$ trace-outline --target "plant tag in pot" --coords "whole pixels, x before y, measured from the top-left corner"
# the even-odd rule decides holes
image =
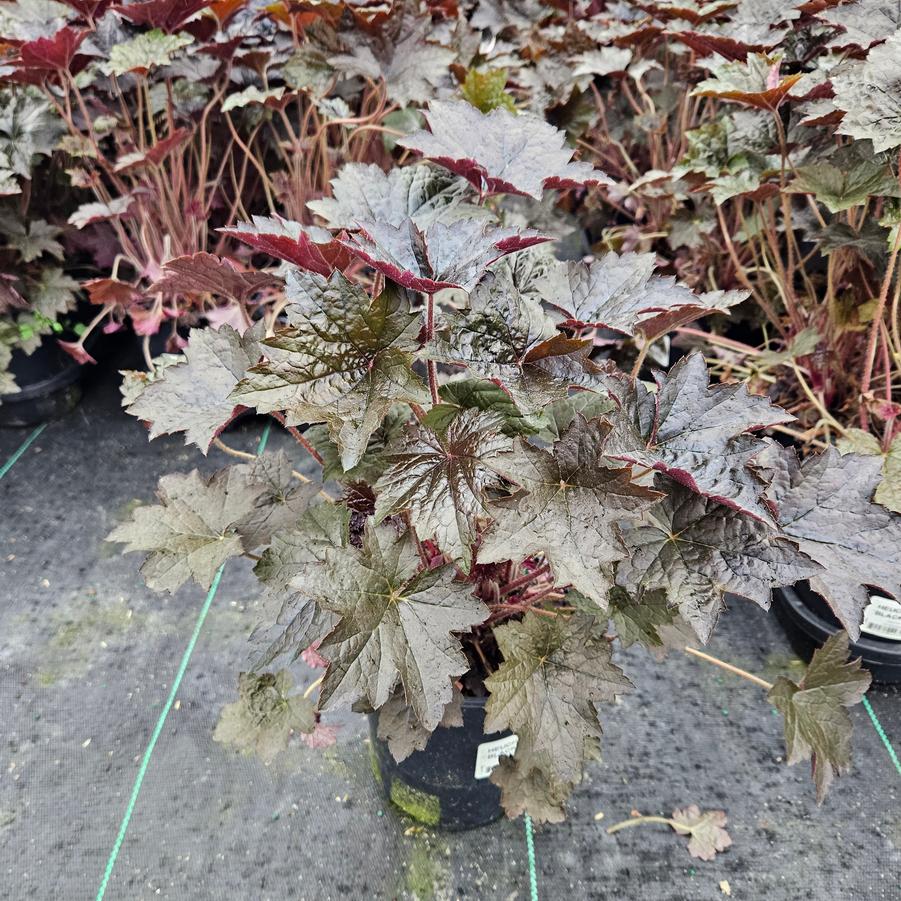
[[[861,626],[862,631],[877,637],[901,642],[901,603],[887,597],[879,595],[872,595],[869,605],[865,609],[863,622]]]
[[[510,735],[503,738],[478,745],[474,775],[475,779],[484,779],[488,778],[502,756],[511,756],[515,753],[518,742],[518,735]]]

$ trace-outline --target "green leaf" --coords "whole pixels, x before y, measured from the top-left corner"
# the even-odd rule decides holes
[[[274,626],[254,633],[255,642],[264,644],[264,649],[255,659],[255,669],[266,667],[283,654],[291,654],[292,661],[313,644],[325,637],[335,622],[333,615],[319,606],[314,599],[319,577],[329,549],[345,549],[349,542],[350,511],[342,505],[323,503],[308,509],[298,520],[294,528],[276,532],[253,571],[266,588],[261,604],[271,614],[269,621]]]
[[[674,610],[670,607],[666,592],[662,590],[646,591],[639,590],[634,597],[622,588],[616,587],[610,592],[610,614],[618,637],[623,648],[627,648],[636,643],[646,648],[661,648],[665,646],[665,639],[659,630],[666,626],[672,626],[677,618]]]
[[[470,67],[461,86],[461,93],[464,99],[483,113],[487,113],[496,108],[503,107],[511,112],[515,112],[515,106],[513,97],[505,91],[507,80],[507,69],[492,69],[480,70]]]
[[[557,583],[572,585],[603,609],[607,608],[607,592],[613,583],[612,564],[626,555],[619,533],[623,519],[637,515],[651,506],[660,494],[632,482],[630,467],[620,467],[602,456],[610,429],[609,424],[578,415],[550,452],[518,441],[515,452],[502,462],[508,474],[524,490],[493,506],[495,521],[478,551],[479,563],[518,561],[535,554],[544,554],[552,565]]]
[[[28,263],[40,258],[46,252],[59,260],[63,260],[63,245],[55,239],[62,233],[62,229],[49,223],[43,219],[34,219],[22,221],[10,215],[3,215],[0,219],[0,231],[7,237],[7,244],[18,252],[23,262]]]
[[[336,289],[329,304],[316,304],[313,308],[297,313],[288,307],[290,327],[263,342],[267,360],[251,369],[230,395],[231,402],[254,407],[261,413],[286,410],[289,424],[327,422],[330,435],[340,451],[342,465],[347,471],[360,462],[371,436],[396,401],[428,403],[426,387],[411,368],[421,326],[421,315],[410,312],[408,298],[402,290],[390,287],[372,301],[365,292],[336,272],[329,283]]]
[[[883,505],[894,512],[901,514],[901,435],[897,435],[891,445],[883,463],[882,480],[879,484],[874,497],[875,501]]]
[[[785,718],[785,736],[788,765],[811,759],[817,792],[817,802],[821,804],[834,777],[850,767],[851,721],[845,708],[860,702],[870,685],[871,675],[861,668],[860,658],[848,662],[849,638],[847,632],[841,631],[831,636],[821,648],[815,651],[805,674],[798,684],[785,677],[779,677],[768,695],[769,700]]]
[[[420,557],[409,535],[398,536],[391,527],[369,527],[364,534],[362,550],[327,551],[327,562],[316,601],[339,618],[337,624],[318,649],[330,663],[321,686],[320,705],[324,710],[342,702],[362,701],[375,710],[385,704],[399,681],[419,723],[431,731],[437,726],[452,695],[452,682],[469,668],[458,639],[451,633],[464,632],[488,618],[488,608],[472,595],[472,586],[455,581],[453,566],[420,572]]]
[[[656,485],[667,492],[667,496],[645,515],[645,521],[639,525],[626,524],[621,532],[630,554],[618,565],[617,582],[630,591],[661,589],[666,591],[669,603],[678,607],[680,614],[692,627],[703,643],[708,640],[721,610],[727,592],[740,594],[768,610],[772,588],[790,584],[818,573],[822,570],[799,552],[795,544],[777,535],[771,526],[700,496],[676,484],[663,482],[659,476]]]
[[[27,292],[27,296],[33,312],[48,319],[54,320],[57,315],[67,312],[75,307],[76,299],[76,292],[80,287],[78,282],[66,274],[62,268],[51,266],[43,266],[37,281],[31,284]]]
[[[583,390],[549,404],[542,410],[541,421],[542,427],[538,434],[539,438],[549,443],[557,442],[570,426],[578,414],[589,420],[604,417],[615,409],[615,404],[610,398],[589,390]]]
[[[839,149],[827,159],[796,168],[796,178],[790,183],[788,190],[795,193],[813,194],[832,213],[840,212],[865,203],[870,196],[899,196],[898,181],[887,162],[865,152],[863,143],[857,142]]]
[[[501,431],[509,436],[534,434],[537,429],[537,417],[524,417],[510,397],[503,389],[493,382],[480,379],[461,379],[445,383],[438,389],[442,403],[433,406],[428,412],[423,422],[430,427],[437,430],[445,429],[462,410],[470,409],[493,413],[502,420]]]
[[[521,622],[512,621],[494,628],[494,635],[504,659],[498,670],[485,680],[489,695],[486,707],[485,732],[490,733],[510,728],[530,754],[547,755],[556,779],[565,782],[579,782],[587,747],[591,750],[602,735],[596,705],[602,702],[611,702],[634,686],[612,661],[610,645],[591,617],[545,617],[529,612]],[[521,753],[517,746],[517,760]]]
[[[271,88],[263,90],[254,85],[250,85],[241,91],[227,95],[220,108],[220,113],[224,114],[234,109],[243,108],[252,104],[262,105],[266,106],[281,100],[285,92],[285,87]]]
[[[168,474],[160,479],[157,494],[161,505],[136,507],[131,521],[120,525],[107,536],[107,540],[126,544],[125,552],[140,550],[150,552],[140,568],[147,585],[157,591],[174,591],[191,578],[206,589],[210,586],[220,565],[230,558],[241,555],[245,550],[237,524],[254,511],[261,489],[247,478],[246,468],[239,465],[222,469],[206,481],[196,469],[187,474]]]
[[[503,472],[501,454],[510,450],[512,441],[500,432],[501,420],[495,415],[464,409],[442,432],[420,427],[388,458],[390,465],[375,486],[377,497],[374,519],[379,522],[387,516],[409,511],[411,522],[420,538],[435,538],[438,547],[468,571],[472,562],[472,546],[477,536],[477,519],[488,515],[486,489],[498,483]]]
[[[108,75],[121,76],[131,72],[145,73],[153,68],[168,65],[172,60],[173,55],[185,47],[193,43],[194,39],[187,33],[168,34],[157,28],[147,32],[139,33],[129,40],[115,45],[110,49],[107,62],[100,64],[101,70]]]
[[[292,732],[311,733],[316,725],[315,713],[312,702],[300,694],[290,695],[292,680],[287,669],[276,673],[240,673],[239,678],[239,700],[224,706],[213,734],[213,739],[247,754],[254,753],[267,765],[279,754],[286,749]]]
[[[344,484],[351,484],[361,482],[371,485],[375,483],[388,466],[388,452],[402,436],[411,416],[410,408],[404,404],[396,404],[390,408],[382,422],[369,439],[365,450],[358,464],[345,471],[341,465],[340,452],[329,436],[327,426],[315,425],[307,429],[305,436],[323,458],[322,469],[322,481],[334,479]]]
[[[224,325],[217,329],[207,328],[191,329],[183,361],[166,367],[139,391],[138,386],[131,382],[130,387],[136,395],[127,407],[128,413],[150,424],[150,439],[184,430],[186,443],[193,443],[206,455],[214,439],[237,413],[238,406],[230,395],[248,369],[260,360],[262,350],[260,342],[265,333],[263,324],[259,323],[242,335],[230,326]]]

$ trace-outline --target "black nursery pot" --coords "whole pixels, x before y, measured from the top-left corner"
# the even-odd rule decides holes
[[[63,416],[77,405],[81,397],[82,366],[62,350],[53,336],[44,339],[40,345],[30,356],[17,349],[13,351],[10,369],[21,391],[0,397],[0,426],[27,426]]]
[[[874,591],[870,596],[875,599],[867,609],[859,640],[850,642],[850,655],[861,657],[864,667],[870,671],[875,682],[886,684],[901,684],[901,605],[894,601],[881,601]],[[822,597],[811,589],[806,581],[789,588],[775,589],[773,593],[774,611],[784,627],[795,650],[806,659],[832,635],[842,627]]]
[[[400,763],[395,761],[386,743],[377,737],[378,714],[369,715],[373,771],[385,796],[404,812],[423,824],[448,830],[464,830],[488,824],[502,817],[500,790],[487,778],[502,754],[513,755],[517,738],[508,731],[485,735],[483,730],[486,698],[463,698],[463,726],[450,728],[440,726],[433,732],[425,749],[414,752]]]

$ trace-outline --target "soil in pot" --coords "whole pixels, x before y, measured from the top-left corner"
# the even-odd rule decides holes
[[[489,779],[490,772],[504,754],[513,755],[517,739],[510,731],[484,734],[485,697],[464,697],[462,704],[463,726],[457,727],[439,726],[432,734],[425,749],[416,751],[399,763],[395,760],[386,743],[377,736],[378,713],[369,715],[373,772],[385,796],[405,813],[425,825],[451,830],[464,830],[488,824],[502,817],[500,791]]]
[[[901,684],[901,604],[872,591],[871,603],[866,610],[860,638],[850,644],[851,655],[862,657],[864,667],[872,673],[874,681],[886,684]],[[842,628],[822,597],[811,589],[806,581],[789,588],[776,589],[773,594],[774,609],[796,651],[806,659],[833,634]]]
[[[0,397],[0,426],[28,426],[62,416],[74,409],[81,397],[81,382],[82,367],[60,348],[54,336],[47,336],[32,354],[28,355],[17,349],[13,351],[10,369],[21,391]]]

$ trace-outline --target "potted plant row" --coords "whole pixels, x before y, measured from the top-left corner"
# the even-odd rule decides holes
[[[221,735],[234,735],[268,717],[282,738],[292,729],[323,737],[322,714],[345,705],[370,716],[377,772],[390,798],[424,821],[453,828],[486,822],[498,809],[555,822],[600,746],[602,709],[633,686],[613,657],[616,644],[659,648],[677,636],[707,642],[730,591],[766,608],[773,588],[815,579],[830,587],[845,631],[830,639],[799,682],[780,677],[767,696],[786,721],[787,760],[811,762],[820,801],[834,776],[849,767],[850,720],[844,708],[860,700],[871,677],[848,657],[848,636],[858,637],[868,582],[901,597],[901,517],[872,499],[878,474],[871,458],[829,449],[805,459],[760,433],[794,418],[743,383],[716,384],[698,352],[642,382],[643,352],[627,372],[601,355],[593,336],[605,328],[647,347],[672,329],[742,302],[745,291],[697,292],[655,269],[654,254],[609,252],[587,260],[557,261],[544,234],[506,224],[509,196],[540,200],[552,189],[564,198],[608,189],[610,177],[573,157],[562,133],[538,117],[498,108],[486,115],[464,101],[435,101],[425,114],[428,127],[398,141],[415,159],[387,170],[350,164],[332,182],[332,196],[314,203],[335,269],[328,274],[304,269],[310,231],[263,220],[233,230],[252,246],[284,260],[284,325],[192,330],[183,357],[144,379],[127,377],[128,412],[150,424],[150,437],[181,432],[205,454],[227,423],[245,407],[277,418],[322,467],[321,485],[296,472],[284,452],[241,460],[207,478],[196,470],[162,477],[156,505],[140,507],[108,537],[147,555],[141,570],[150,588],[171,591],[191,580],[208,587],[228,558],[251,556],[271,615],[254,669],[240,677],[240,698]],[[302,657],[325,665],[317,698],[290,694],[288,675],[272,666]]]

